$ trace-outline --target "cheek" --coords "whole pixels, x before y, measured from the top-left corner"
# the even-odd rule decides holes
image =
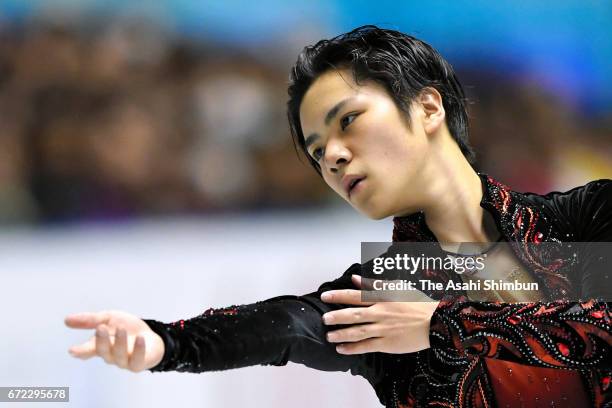
[[[369,153],[368,166],[376,183],[377,188],[372,198],[372,205],[381,211],[385,211],[395,208],[405,195],[407,190],[410,190],[418,169],[422,167],[426,155],[423,145],[415,135],[399,132],[391,134],[387,128],[387,133],[380,132],[377,139],[378,143],[373,144]]]
[[[414,145],[410,146],[410,141],[406,135],[400,134],[387,134],[379,132],[377,138],[377,142],[371,146],[371,151],[373,163],[384,173],[381,175],[397,176],[400,169],[404,168],[408,165],[413,162],[418,151]]]

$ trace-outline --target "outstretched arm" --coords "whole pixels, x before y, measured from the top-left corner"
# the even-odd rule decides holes
[[[322,322],[322,315],[328,311],[342,308],[342,306],[326,304],[320,300],[320,293],[327,290],[352,287],[350,275],[360,270],[360,264],[354,264],[338,279],[321,285],[317,291],[303,296],[280,296],[255,303],[207,310],[199,316],[170,323],[164,323],[151,319],[132,319],[133,328],[126,337],[121,330],[125,322],[106,322],[101,331],[103,335],[94,337],[86,344],[76,347],[80,357],[102,356],[96,346],[101,344],[106,361],[130,369],[129,361],[133,353],[139,361],[143,360],[142,354],[147,356],[147,364],[137,363],[137,370],[198,372],[222,370],[255,365],[285,365],[289,361],[326,371],[350,371],[354,375],[362,375],[374,384],[378,375],[375,355],[347,356],[337,353],[333,345],[326,340],[327,329]],[[133,344],[137,336],[143,337],[143,332],[147,338],[147,345],[154,347],[155,356],[142,350],[138,343]],[[90,320],[86,327],[81,323],[80,328],[96,328],[100,321]],[[66,319],[69,327],[77,327],[76,315]],[[124,347],[123,351],[114,351],[116,344]],[[108,339],[116,334],[117,343]],[[121,362],[112,358],[116,354],[121,357]]]

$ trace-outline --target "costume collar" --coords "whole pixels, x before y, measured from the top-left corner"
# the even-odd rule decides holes
[[[510,190],[510,188],[485,174],[478,173],[483,187],[483,195],[479,205],[491,213],[504,240],[521,243],[521,248],[511,245],[514,252],[520,260],[532,270],[536,280],[542,284],[548,298],[553,299],[565,298],[572,290],[567,277],[567,272],[561,273],[560,271],[564,265],[572,265],[573,259],[543,259],[544,252],[533,252],[532,248],[526,247],[528,243],[538,244],[544,241],[562,242],[563,236],[550,225],[537,207],[524,200],[524,195]],[[425,223],[425,216],[423,212],[418,212],[406,216],[394,218],[393,242],[437,242],[437,239]],[[572,236],[568,233],[566,237]]]

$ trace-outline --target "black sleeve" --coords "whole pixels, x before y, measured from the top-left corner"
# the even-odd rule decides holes
[[[350,371],[354,375],[361,375],[375,385],[377,381],[376,353],[357,355],[343,355],[336,352],[334,345],[325,339],[326,332],[335,328],[323,325],[321,315],[329,311],[347,306],[327,304],[320,300],[320,294],[328,290],[354,287],[351,281],[351,274],[360,274],[360,264],[353,264],[339,279],[322,284],[316,292],[300,296],[289,295],[276,297],[255,303],[207,310],[199,316],[171,323],[164,323],[150,319],[143,319],[164,341],[165,351],[162,361],[149,371],[172,371],[197,372],[223,370],[256,365],[285,365],[289,361],[324,371]]]
[[[548,203],[552,206],[556,220],[570,235],[572,242],[612,242],[612,179],[600,179],[588,183],[583,186],[577,187],[566,192],[552,192],[544,196]]]
[[[580,297],[585,300],[594,299],[606,302],[612,301],[612,250],[612,187],[612,180],[606,179],[601,179],[590,182],[583,186],[575,188],[565,193],[551,192],[546,197],[550,199],[555,212],[555,217],[570,235],[568,240],[581,243],[578,247],[582,258],[582,267],[574,285],[580,288]]]

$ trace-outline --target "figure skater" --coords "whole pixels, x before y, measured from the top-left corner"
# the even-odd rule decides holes
[[[494,256],[517,281],[539,283],[539,291],[528,296],[504,292],[502,299],[476,299],[465,294],[422,293],[422,301],[370,302],[362,300],[361,264],[352,265],[338,278],[305,295],[284,295],[250,304],[208,310],[198,316],[169,323],[141,318],[119,310],[67,315],[64,324],[76,329],[95,329],[95,336],[69,350],[76,358],[101,357],[107,363],[129,370],[202,372],[258,365],[284,365],[290,361],[325,371],[346,371],[368,379],[382,404],[388,407],[442,406],[446,407],[537,406],[580,407],[612,405],[611,377],[612,367],[611,293],[610,267],[595,250],[578,269],[569,259],[530,258],[524,244],[612,241],[612,180],[597,180],[571,190],[543,195],[515,192],[501,182],[474,169],[474,153],[469,144],[465,94],[451,66],[431,46],[411,36],[396,31],[366,26],[304,48],[292,70],[289,88],[288,119],[294,140],[329,187],[358,211],[373,220],[394,216],[393,242],[429,242],[443,249],[447,243],[503,241],[522,245],[499,247]],[[429,278],[444,281],[450,278],[439,271],[427,271]]]

